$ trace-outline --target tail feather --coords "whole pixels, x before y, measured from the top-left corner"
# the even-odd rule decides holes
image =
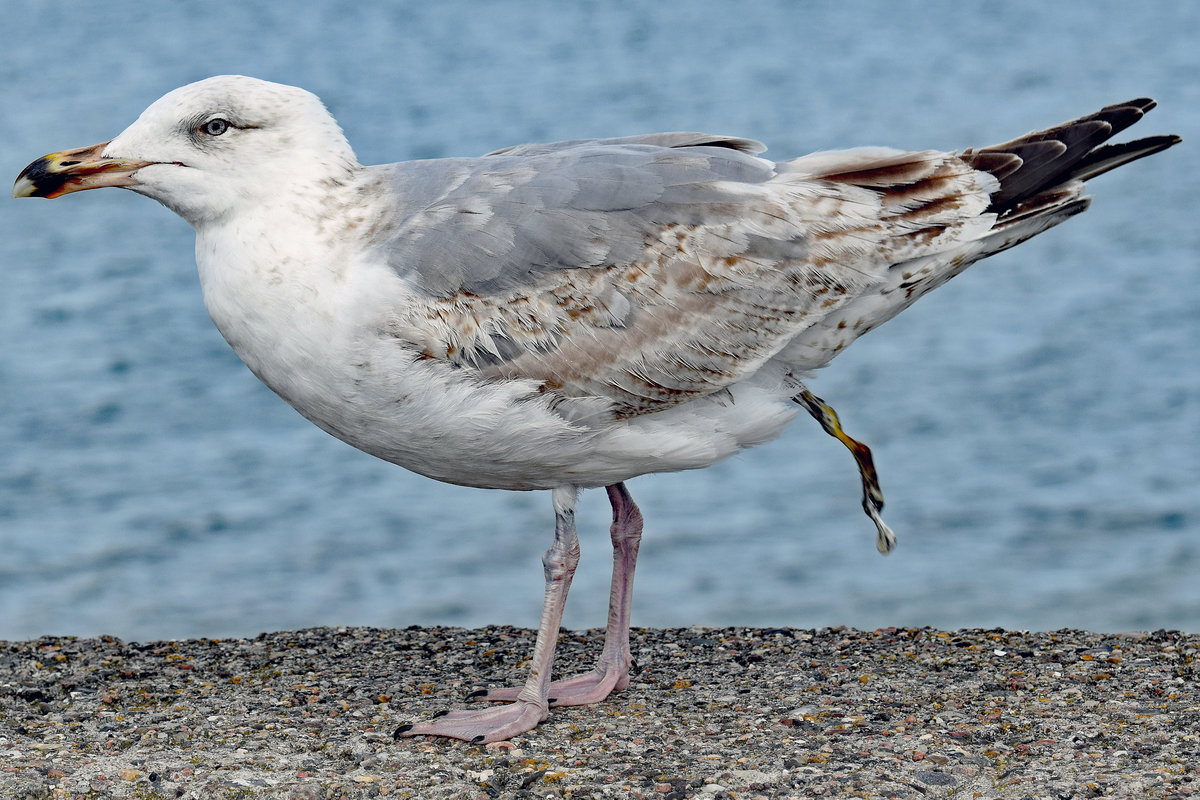
[[[1139,121],[1157,103],[1147,97],[1105,107],[1096,113],[1041,131],[1036,131],[998,145],[964,151],[962,156],[972,167],[989,172],[1000,180],[1000,189],[992,195],[989,210],[999,214],[1001,218],[1031,205],[1028,201],[1053,188],[1075,181],[1084,181],[1122,165],[1165,149],[1181,141],[1178,136],[1155,136],[1120,144],[1104,145],[1107,140]]]

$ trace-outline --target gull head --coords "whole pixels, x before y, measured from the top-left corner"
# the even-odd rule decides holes
[[[56,197],[81,190],[113,186],[127,188],[156,199],[196,226],[226,217],[248,203],[258,205],[288,193],[312,191],[345,180],[358,166],[356,157],[335,120],[316,96],[302,89],[242,76],[217,76],[170,91],[144,111],[134,123],[110,141],[88,147],[53,153],[34,161],[19,174],[13,189],[13,197]]]

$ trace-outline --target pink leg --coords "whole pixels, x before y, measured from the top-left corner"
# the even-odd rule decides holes
[[[402,726],[395,732],[397,737],[428,735],[458,738],[475,744],[504,740],[531,730],[548,716],[548,694],[554,650],[569,587],[579,559],[579,548],[573,512],[578,491],[573,486],[554,489],[553,498],[556,515],[556,528],[554,542],[544,555],[545,593],[542,614],[528,678],[524,686],[516,690],[509,705],[482,710],[459,710],[451,711],[427,722]]]
[[[613,510],[613,522],[610,530],[614,551],[614,560],[607,627],[603,650],[592,671],[550,683],[548,695],[551,706],[583,705],[602,701],[614,690],[624,689],[628,684],[632,660],[629,644],[630,620],[634,572],[644,519],[623,483],[606,487]],[[523,690],[516,688],[496,688],[473,693],[469,698],[484,701],[510,701],[516,699]]]

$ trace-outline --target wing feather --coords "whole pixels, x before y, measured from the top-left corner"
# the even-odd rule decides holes
[[[1126,145],[1102,145],[1108,137],[1139,119],[1153,101],[1136,100],[1002,145],[959,153],[907,152],[878,148],[819,153],[777,164],[755,157],[762,146],[749,140],[685,133],[513,147],[480,158],[394,164],[390,180],[401,201],[380,239],[389,265],[414,289],[414,301],[396,311],[391,334],[409,343],[425,358],[442,359],[485,380],[527,380],[557,397],[599,399],[614,416],[639,416],[720,391],[760,369],[771,358],[796,371],[821,367],[844,347],[979,259],[1018,243],[1086,208],[1082,180],[1177,143],[1178,137],[1153,137]]]
[[[523,151],[518,147],[478,160],[441,165],[444,190],[397,222],[385,245],[392,268],[419,290],[423,298],[397,314],[395,335],[414,343],[425,357],[443,359],[492,379],[525,379],[568,397],[605,397],[618,417],[644,414],[720,390],[758,369],[798,333],[880,282],[890,263],[956,238],[985,207],[994,180],[951,154],[850,151],[773,165],[732,146],[713,147],[712,138],[688,134],[686,147],[665,147],[642,140]],[[396,184],[412,198],[411,175],[399,174]]]

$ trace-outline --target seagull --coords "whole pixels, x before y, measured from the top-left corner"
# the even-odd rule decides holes
[[[525,684],[477,691],[467,699],[503,703],[456,710],[396,730],[396,737],[433,735],[485,744],[529,732],[555,707],[595,703],[628,686],[632,664],[629,639],[633,576],[644,522],[624,482],[640,474],[702,468],[776,436],[803,409],[852,450],[862,480],[864,509],[876,525],[878,549],[890,550],[896,538],[879,516],[883,501],[869,449],[843,432],[838,415],[802,382],[852,343],[976,261],[1020,243],[1087,209],[1084,181],[1182,141],[1178,136],[1154,136],[1119,144],[1105,143],[1156,105],[1139,98],[1000,145],[951,152],[858,148],[769,162],[756,140],[686,132],[513,146],[481,156],[361,166],[337,123],[317,97],[305,90],[242,76],[218,76],[168,92],[112,141],[38,158],[18,176],[13,197],[53,197],[100,187],[123,187],[157,200],[194,226],[198,269],[206,308],[221,334],[254,374],[312,423],[361,450],[436,480],[473,487],[550,491],[555,519],[553,542],[543,556],[546,595]],[[563,608],[579,556],[574,509],[581,489],[604,487],[612,506],[613,573],[604,646],[592,671],[552,681],[550,677]]]

